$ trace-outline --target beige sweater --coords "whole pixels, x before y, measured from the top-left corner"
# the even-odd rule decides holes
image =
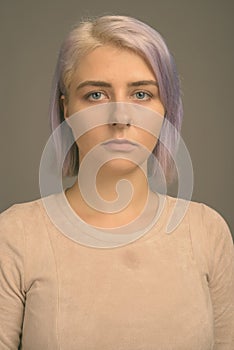
[[[47,350],[234,350],[234,284],[233,243],[227,225],[217,212],[202,204],[191,203],[184,219],[177,229],[170,234],[165,234],[165,225],[175,200],[167,196],[166,208],[156,225],[148,232],[134,242],[121,247],[104,249],[90,247],[77,243],[60,232],[50,220],[43,206],[41,199],[27,203],[14,205],[0,215],[0,350]]]

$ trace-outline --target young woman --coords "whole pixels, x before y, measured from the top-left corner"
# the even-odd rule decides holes
[[[13,206],[0,215],[0,349],[48,349],[75,350],[80,349],[169,350],[230,350],[234,348],[234,280],[233,243],[228,227],[220,215],[203,204],[181,201],[186,209],[170,234],[167,234],[167,226],[177,199],[164,195],[164,205],[158,216],[163,196],[151,190],[148,179],[151,172],[157,177],[162,172],[166,183],[171,182],[176,164],[174,152],[177,145],[182,116],[179,82],[173,60],[161,36],[149,26],[133,18],[122,16],[103,16],[80,23],[69,35],[62,46],[57,66],[51,105],[51,122],[58,158],[59,168],[67,176],[79,174],[79,179],[66,191],[27,203]],[[50,182],[45,176],[44,164],[50,157],[44,156],[41,167],[41,187]],[[120,192],[116,187],[124,178]]]

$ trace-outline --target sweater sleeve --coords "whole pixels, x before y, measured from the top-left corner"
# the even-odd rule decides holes
[[[234,350],[234,253],[232,236],[226,223],[222,217],[215,211],[207,206],[203,205],[203,223],[206,228],[207,240],[207,250],[209,265],[209,285],[211,300],[212,300],[214,321],[214,350]]]
[[[15,350],[19,348],[23,321],[25,298],[24,273],[24,253],[25,249],[24,232],[20,218],[20,214],[17,209],[18,205],[14,205],[0,215],[0,350]]]

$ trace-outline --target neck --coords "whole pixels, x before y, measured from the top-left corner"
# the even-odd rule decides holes
[[[92,224],[99,226],[100,221],[102,227],[118,224],[125,224],[129,221],[134,220],[141,213],[145,206],[149,195],[149,188],[146,173],[146,165],[141,168],[136,166],[131,170],[124,172],[121,167],[118,168],[103,166],[99,171],[96,178],[92,178],[92,174],[84,174],[82,182],[76,181],[73,186],[66,191],[66,195],[69,202],[74,211],[86,222]],[[128,181],[123,182],[123,179]]]
[[[122,196],[124,202],[130,199],[129,195],[131,191],[131,201],[130,205],[137,206],[135,205],[140,204],[145,201],[148,193],[148,186],[147,175],[145,169],[137,167],[131,171],[126,172],[116,169],[112,170],[106,169],[103,166],[98,173],[96,182],[97,190],[100,195],[104,200],[111,201],[117,200],[118,196]]]

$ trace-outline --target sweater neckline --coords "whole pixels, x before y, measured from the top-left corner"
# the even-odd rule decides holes
[[[149,222],[144,225],[144,218],[140,218],[136,220],[131,224],[125,225],[118,228],[110,229],[101,229],[93,226],[83,221],[71,207],[67,199],[64,191],[59,193],[58,193],[42,198],[42,202],[47,214],[52,222],[61,233],[70,239],[79,244],[93,248],[115,248],[125,246],[131,243],[145,241],[154,232],[158,233],[162,228],[166,218],[168,217],[168,196],[151,192],[149,198],[148,205],[151,209],[155,203],[158,196],[158,206]]]

